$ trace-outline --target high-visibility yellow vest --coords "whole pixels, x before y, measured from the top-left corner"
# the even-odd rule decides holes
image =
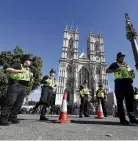
[[[89,92],[87,88],[83,88],[80,92],[80,93],[82,96],[90,94],[89,93]]]
[[[133,80],[135,77],[135,73],[129,70],[131,69],[125,65],[123,65],[119,64],[120,68],[120,71],[118,72],[114,72],[114,79],[117,80],[115,79],[120,79],[129,78]]]
[[[54,78],[53,78],[50,76],[47,77],[49,78],[43,81],[47,83],[43,85],[46,85],[44,86],[55,87],[56,86],[56,82],[55,82]]]
[[[103,97],[104,99],[104,94],[103,90],[98,90],[97,97]]]
[[[27,69],[22,66],[22,63],[21,65],[22,69],[25,69],[27,71],[20,73],[13,73],[15,72],[10,73],[9,77],[14,80],[17,80],[18,82],[18,80],[31,81],[32,77],[33,77],[33,73],[31,73],[29,68]]]
[[[134,95],[134,99],[137,100],[138,100],[138,94],[136,95]]]

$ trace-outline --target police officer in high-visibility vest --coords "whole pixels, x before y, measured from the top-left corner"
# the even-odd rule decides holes
[[[134,106],[135,116],[137,119],[138,115],[138,90],[135,86],[134,91]]]
[[[54,76],[56,72],[54,69],[51,69],[49,73],[49,75],[44,76],[42,80],[41,81],[42,85],[43,83],[41,94],[40,103],[44,104],[43,105],[41,112],[40,119],[41,120],[47,120],[49,119],[45,117],[47,110],[47,109],[50,105],[51,104],[51,100],[52,96],[56,93],[52,90],[54,90],[54,87],[56,87],[56,84]]]
[[[29,55],[24,55],[22,59],[22,64],[20,63],[15,63],[11,65],[11,66],[6,69],[7,72],[9,72],[9,86],[7,94],[1,107],[1,111],[0,122],[1,125],[9,125],[9,123],[19,123],[19,119],[18,121],[17,116],[20,110],[23,103],[27,88],[28,87],[30,82],[33,81],[33,74],[30,70],[30,68],[29,68],[32,62],[32,57]]]
[[[105,117],[107,117],[107,113],[105,105],[105,101],[107,98],[105,91],[103,90],[103,86],[101,85],[99,85],[99,88],[96,93],[96,97],[99,102],[99,98],[101,101],[103,112]]]
[[[117,62],[112,63],[106,71],[106,73],[114,73],[115,85],[115,91],[117,102],[118,111],[118,115],[120,120],[120,124],[124,125],[128,125],[129,123],[126,119],[124,110],[123,103],[124,98],[125,98],[126,106],[130,123],[135,123],[138,124],[138,120],[135,117],[134,113],[133,100],[134,102],[133,95],[133,87],[132,85],[134,77],[135,77],[134,70],[129,67],[124,61],[124,59],[125,55],[121,52],[120,51],[117,55],[117,59],[116,60]]]
[[[89,91],[87,87],[87,84],[86,79],[81,87],[80,85],[80,95],[81,99],[80,112],[79,117],[82,118],[82,114],[84,111],[84,116],[87,117],[89,117],[88,112],[88,97]]]

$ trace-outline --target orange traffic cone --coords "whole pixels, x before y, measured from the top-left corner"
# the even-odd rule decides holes
[[[99,100],[98,107],[97,118],[103,118],[104,117],[102,107],[100,98]]]
[[[59,123],[69,123],[72,122],[68,119],[67,106],[67,102],[66,97],[67,99],[66,93],[64,93],[62,102],[61,111],[59,118],[56,122]]]

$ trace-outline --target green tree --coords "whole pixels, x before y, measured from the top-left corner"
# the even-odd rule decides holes
[[[8,74],[5,70],[7,67],[14,63],[21,63],[21,59],[24,54],[25,54],[23,49],[18,46],[16,46],[16,48],[12,51],[4,51],[0,52],[0,68],[1,66],[0,73],[0,96],[5,95],[7,91],[8,85]],[[36,56],[32,54],[31,54],[33,58],[33,61],[31,66],[31,70],[33,73],[33,77],[34,81],[31,83],[30,83],[27,93],[27,95],[32,91],[36,89],[40,84],[40,82],[42,75],[42,61],[41,57]]]

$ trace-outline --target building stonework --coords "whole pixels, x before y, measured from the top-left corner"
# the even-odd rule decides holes
[[[107,76],[105,72],[106,66],[104,50],[104,42],[102,34],[100,33],[97,35],[91,32],[89,33],[87,43],[87,54],[83,53],[80,54],[82,55],[78,55],[79,37],[79,33],[78,29],[74,30],[69,30],[67,26],[64,31],[64,34],[63,43],[61,56],[59,62],[59,68],[58,81],[56,99],[55,103],[57,106],[57,104],[61,105],[62,101],[63,94],[66,90],[67,94],[67,98],[68,102],[72,102],[72,103],[76,102],[80,102],[79,86],[83,84],[84,80],[87,80],[90,93],[91,97],[94,98],[99,84],[103,85],[106,92],[107,93],[109,93]]]

